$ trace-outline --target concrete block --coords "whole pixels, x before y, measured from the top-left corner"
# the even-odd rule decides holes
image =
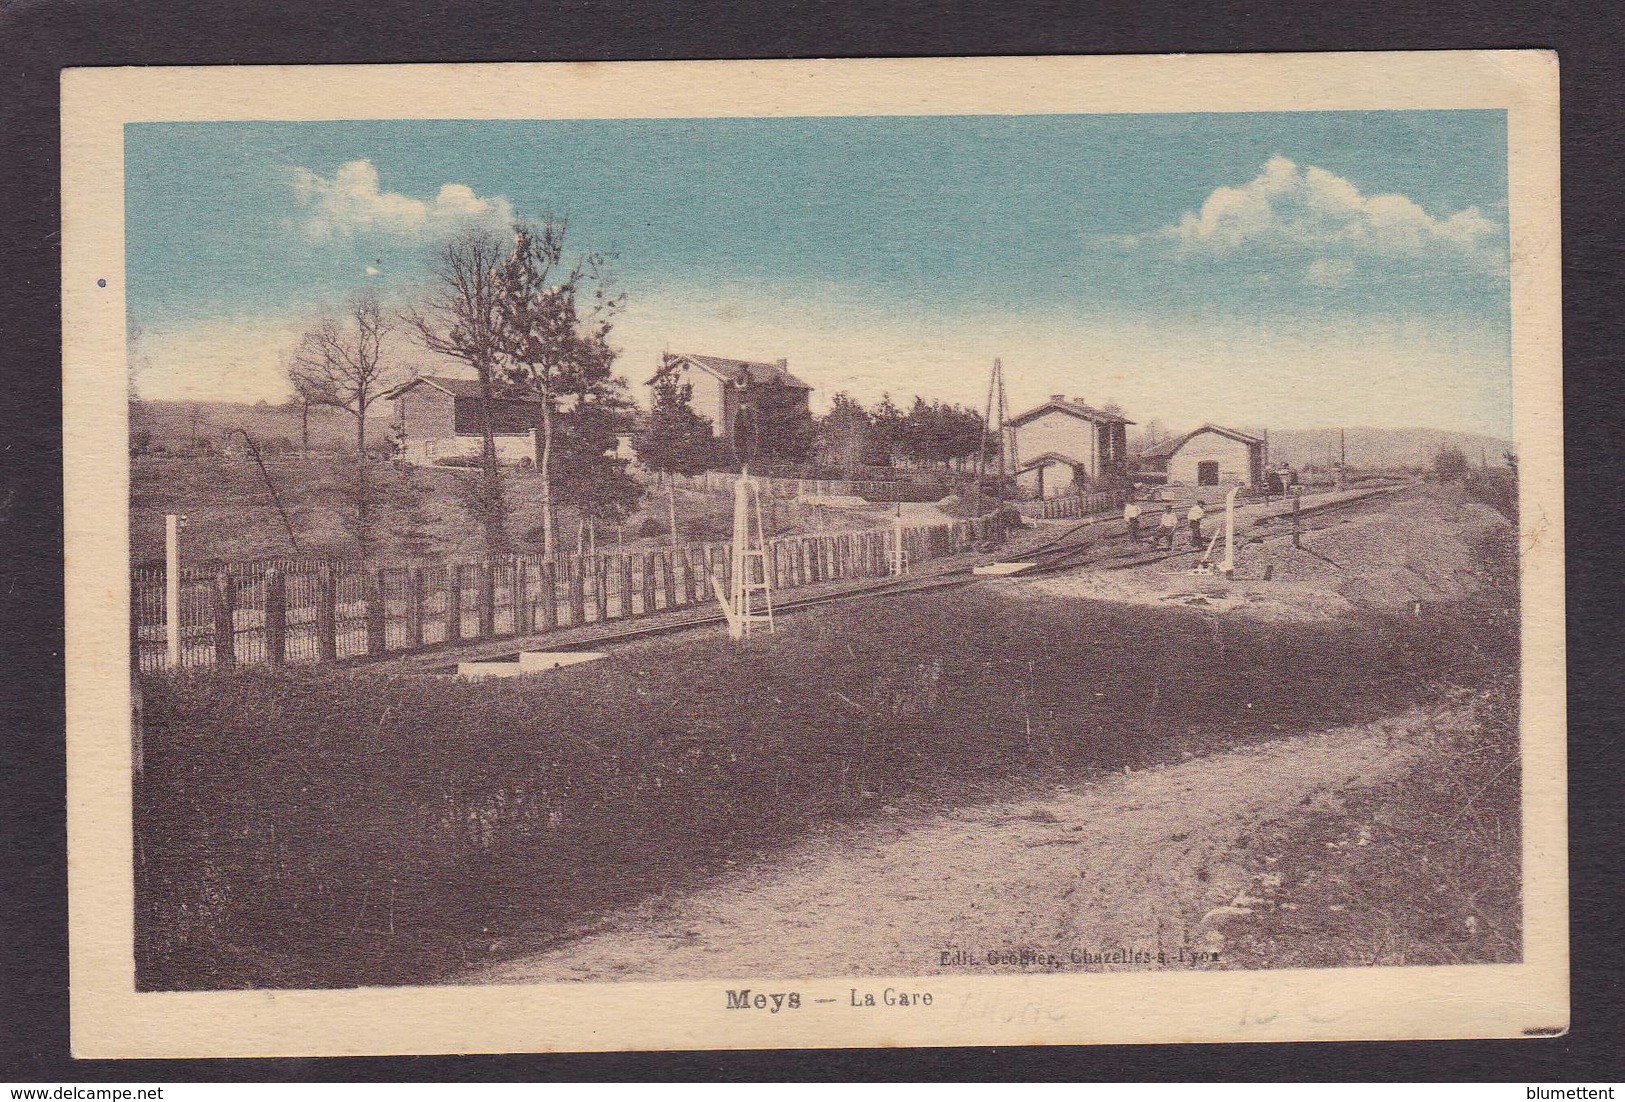
[[[521,652],[518,661],[475,661],[458,663],[456,675],[469,681],[495,677],[510,677],[547,672],[552,670],[593,661],[607,657],[606,652]]]
[[[1017,574],[1032,568],[1038,564],[1032,562],[1000,562],[973,567],[973,574],[984,576],[1005,576]]]
[[[590,662],[607,657],[606,652],[544,652],[521,652],[518,664],[528,672],[545,671]]]

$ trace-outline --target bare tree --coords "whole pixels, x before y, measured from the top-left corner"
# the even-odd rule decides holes
[[[352,507],[354,535],[364,556],[372,551],[375,504],[369,477],[366,433],[368,412],[387,387],[391,370],[385,356],[385,344],[394,327],[374,293],[362,292],[349,301],[343,320],[328,316],[307,331],[292,357],[288,374],[295,391],[307,405],[319,405],[341,410],[355,419],[355,465],[347,496]]]
[[[440,245],[433,260],[434,287],[421,311],[409,311],[404,318],[421,344],[430,351],[462,360],[475,370],[479,384],[482,443],[480,476],[472,504],[490,554],[502,554],[508,552],[507,513],[490,409],[500,383],[502,271],[510,251],[496,234],[486,230],[470,229]]]

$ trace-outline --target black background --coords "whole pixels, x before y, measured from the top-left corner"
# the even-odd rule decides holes
[[[270,1080],[895,1079],[1620,1081],[1622,1067],[1621,788],[1619,616],[1622,468],[1619,372],[1624,252],[1620,232],[1625,23],[1617,1],[1496,3],[1263,0],[1226,5],[1154,0],[1102,3],[867,3],[857,0],[676,4],[636,0],[469,4],[392,0],[140,3],[0,0],[0,429],[0,629],[7,645],[0,680],[0,866],[5,974],[0,979],[0,1082]],[[58,71],[77,65],[579,60],[1431,49],[1548,48],[1560,52],[1562,95],[1573,1015],[1565,1038],[1495,1042],[837,1051],[75,1063],[68,1055],[63,716],[58,141]]]

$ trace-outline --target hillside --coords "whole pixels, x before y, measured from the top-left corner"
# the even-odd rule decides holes
[[[298,447],[301,441],[301,407],[289,404],[171,401],[136,401],[130,403],[130,430],[133,436],[140,431],[150,432],[150,446],[173,450],[198,436],[219,449],[230,431],[241,427],[262,444]],[[333,451],[353,448],[354,430],[352,418],[338,411],[319,407],[309,410],[309,439],[312,450]],[[378,416],[369,418],[368,436],[383,441],[392,409],[386,402],[376,406]]]
[[[161,564],[164,552],[164,514],[175,513],[189,517],[184,542],[188,560],[248,560],[299,555],[346,558],[357,554],[354,541],[345,528],[342,486],[348,468],[332,456],[270,456],[266,461],[268,474],[293,530],[296,547],[257,468],[247,458],[212,455],[196,457],[138,457],[131,462],[130,551],[132,564]],[[440,467],[403,468],[381,463],[373,472],[384,493],[378,536],[384,556],[477,556],[483,552],[481,532],[459,500],[469,472]],[[605,526],[596,533],[600,547],[619,546],[630,551],[654,550],[669,544],[670,511],[675,510],[680,539],[690,542],[725,539],[732,530],[732,496],[677,489],[671,501],[658,489],[647,495],[619,530]],[[887,507],[849,509],[764,498],[764,524],[770,535],[854,528],[887,522]],[[538,550],[541,538],[540,480],[534,471],[508,469],[505,473],[512,534],[519,550]],[[561,541],[572,549],[581,531],[579,514],[562,505],[555,514]]]
[[[1511,442],[1484,435],[1417,428],[1389,429],[1351,426],[1345,430],[1348,462],[1351,467],[1384,468],[1429,466],[1441,448],[1451,446],[1459,448],[1474,467],[1478,466],[1482,455],[1490,466],[1504,466],[1503,454],[1512,448]],[[1269,434],[1269,450],[1272,462],[1287,462],[1296,467],[1335,464],[1339,453],[1339,429],[1271,430]]]

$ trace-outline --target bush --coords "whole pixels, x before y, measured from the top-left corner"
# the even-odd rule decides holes
[[[1433,461],[1433,469],[1436,477],[1445,481],[1459,479],[1465,477],[1468,471],[1468,461],[1463,451],[1458,447],[1447,445],[1440,448]]]
[[[1503,468],[1488,468],[1469,472],[1466,477],[1465,486],[1469,498],[1494,508],[1516,527],[1519,518],[1518,479],[1515,470]]]
[[[483,683],[310,667],[160,675],[145,678],[144,777],[136,791],[138,983],[147,990],[423,982],[487,952],[492,928],[562,929],[595,911],[796,837],[811,824],[894,800],[1086,766],[1117,767],[1248,737],[1388,715],[1467,638],[1479,649],[1467,674],[1505,663],[1512,617],[1462,625],[1442,616],[1371,624],[1222,626],[1185,614],[1090,605],[1091,631],[1078,632],[1076,603],[1018,605],[966,590],[928,606],[838,607],[798,616],[794,629],[739,645],[670,640],[550,677]]]

